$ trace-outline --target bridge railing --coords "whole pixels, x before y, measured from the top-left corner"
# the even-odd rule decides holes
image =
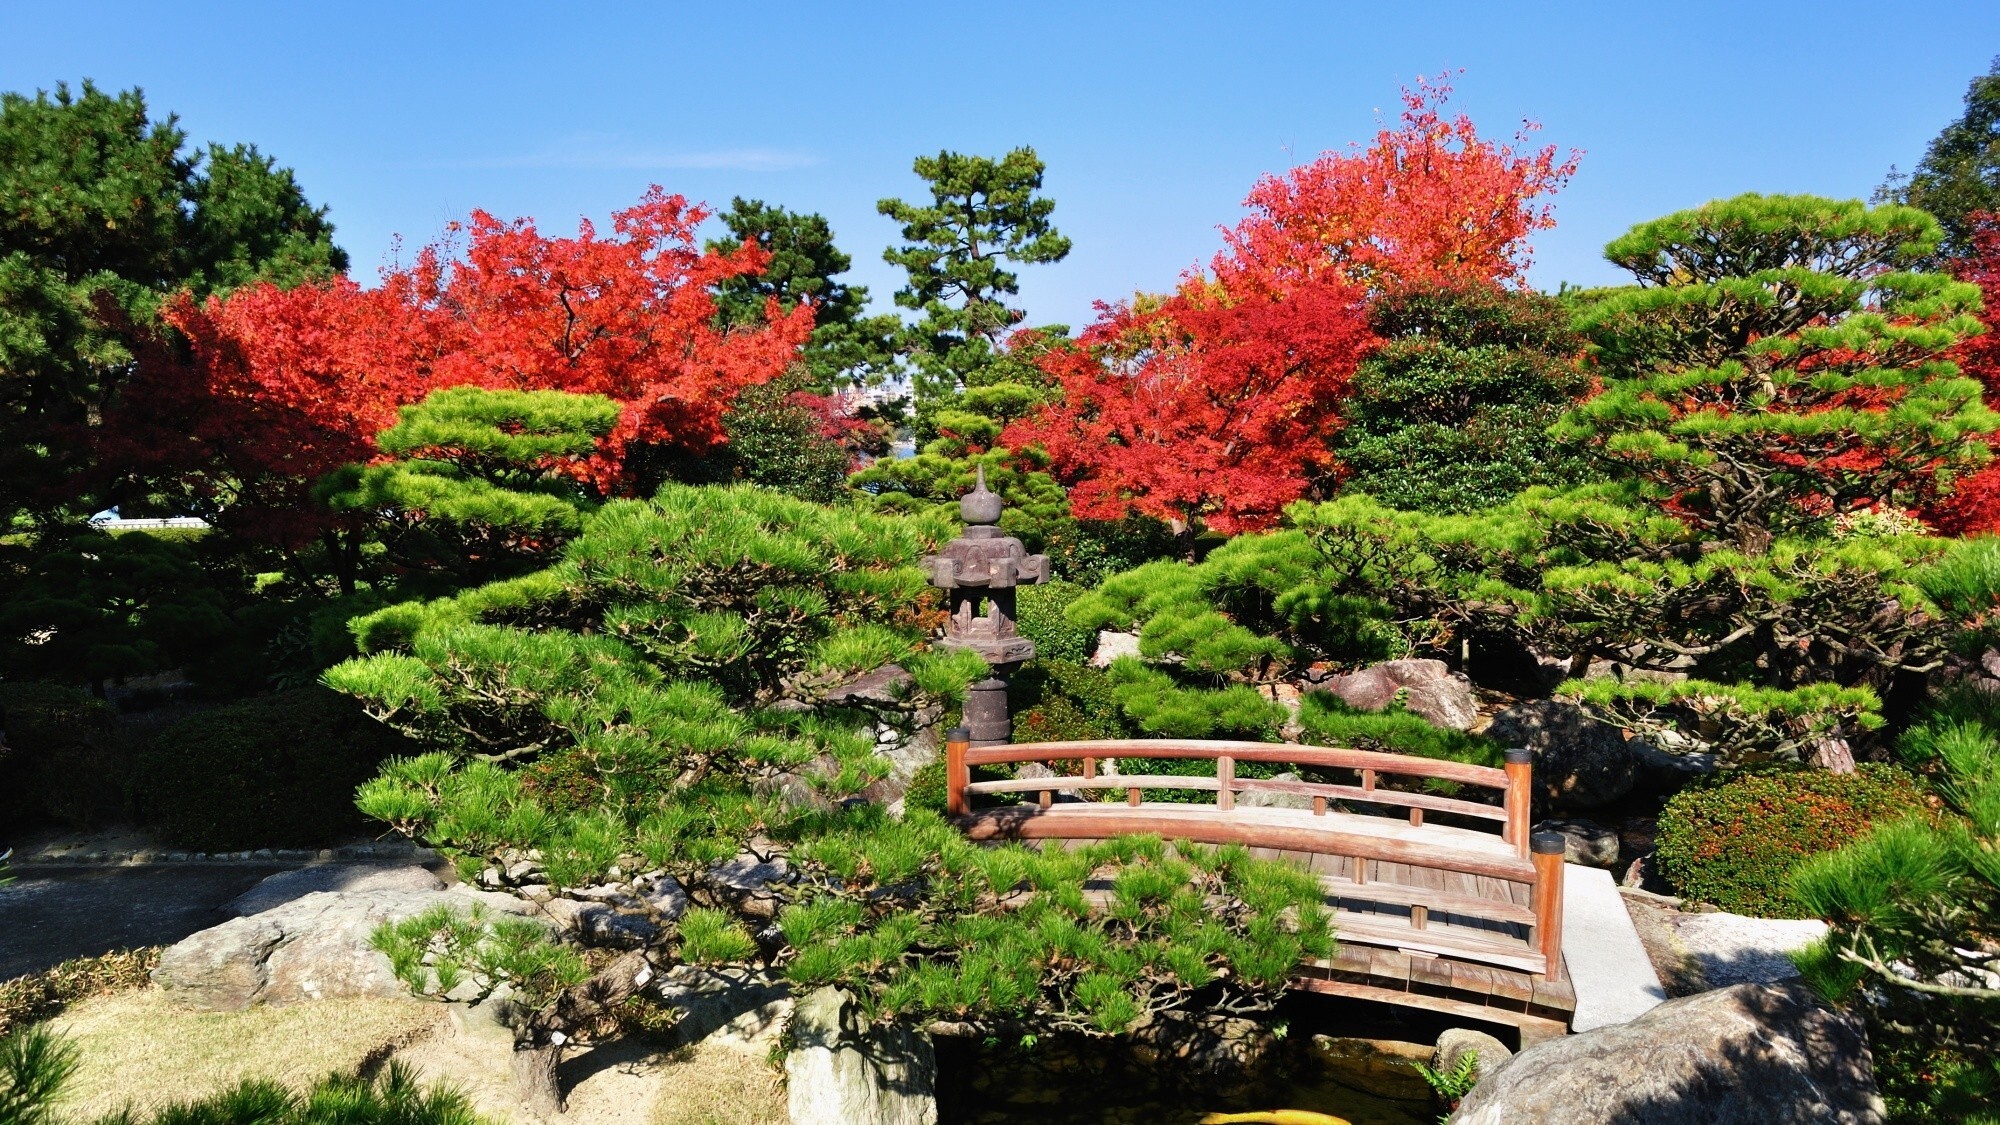
[[[1563,849],[1561,838],[1531,840],[1532,763],[1527,750],[1507,750],[1503,768],[1371,751],[1301,745],[1203,740],[1109,740],[1010,744],[973,747],[962,727],[949,735],[946,748],[947,809],[955,818],[970,815],[974,795],[1021,794],[1050,810],[1057,794],[1076,791],[1122,793],[1128,806],[1139,807],[1150,790],[1212,791],[1214,808],[1223,815],[1233,811],[1241,794],[1270,794],[1309,798],[1313,817],[1326,817],[1334,803],[1360,803],[1399,809],[1413,827],[1424,827],[1426,814],[1447,814],[1465,821],[1495,826],[1517,857],[1503,872],[1471,864],[1456,866],[1444,846],[1428,859],[1421,847],[1397,846],[1397,862],[1475,872],[1531,884],[1534,945],[1544,957],[1550,977],[1559,977]],[[1252,762],[1354,772],[1359,784],[1266,779],[1238,776],[1238,765]],[[1107,759],[1168,759],[1213,761],[1214,777],[1105,772]],[[1080,774],[973,782],[973,767],[1029,763],[1080,762]],[[1383,778],[1437,779],[1499,792],[1499,804],[1381,786]],[[1298,838],[1290,828],[1271,828],[1266,846],[1291,847]],[[1244,839],[1259,847],[1260,828],[1246,825]],[[1421,928],[1423,914],[1415,911],[1412,922]]]

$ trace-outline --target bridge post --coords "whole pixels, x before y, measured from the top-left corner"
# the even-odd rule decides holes
[[[1551,982],[1563,979],[1562,937],[1564,861],[1567,845],[1567,838],[1558,832],[1536,832],[1532,839],[1532,861],[1536,872],[1532,896],[1537,944],[1546,961],[1545,975]]]
[[[1520,858],[1529,858],[1529,838],[1533,792],[1532,785],[1532,752],[1524,748],[1511,748],[1505,751],[1505,770],[1507,781],[1504,804],[1507,815],[1504,828],[1504,839],[1514,845]]]
[[[965,815],[969,810],[969,802],[965,787],[970,784],[969,768],[965,757],[970,748],[971,732],[967,727],[953,727],[946,735],[945,781],[948,813],[953,816]]]

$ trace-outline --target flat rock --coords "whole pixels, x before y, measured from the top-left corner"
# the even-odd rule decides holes
[[[1622,842],[1618,832],[1595,822],[1578,818],[1562,818],[1542,821],[1535,824],[1533,830],[1537,832],[1557,832],[1566,839],[1565,862],[1611,870],[1617,868]]]
[[[660,927],[641,915],[623,913],[607,903],[566,898],[552,898],[541,904],[541,910],[558,925],[573,934],[585,945],[619,949],[637,949],[660,937]]]
[[[1106,668],[1116,659],[1126,656],[1137,658],[1141,656],[1139,634],[1102,629],[1097,635],[1097,644],[1089,662],[1092,667]]]
[[[324,999],[352,997],[407,998],[409,987],[395,978],[388,958],[373,948],[372,933],[381,923],[411,917],[440,904],[469,913],[475,904],[522,914],[529,905],[510,896],[487,892],[383,889],[346,892],[313,892],[247,916],[237,918],[192,935],[165,950],[152,976],[155,983],[188,1007],[236,1012],[258,1004],[278,1005]]]
[[[440,891],[446,884],[431,871],[416,865],[385,866],[361,864],[321,864],[273,874],[221,908],[226,913],[240,917],[257,914],[315,892],[412,891]]]
[[[793,1009],[790,984],[780,977],[753,970],[713,970],[687,965],[677,965],[662,974],[655,989],[661,999],[682,1014],[672,1033],[678,1046],[709,1042],[761,1053],[780,1032]]]
[[[661,874],[649,879],[643,879],[636,883],[634,889],[648,908],[667,922],[676,921],[690,906],[689,896],[681,883],[670,875]]]
[[[719,861],[710,867],[707,874],[709,881],[719,887],[741,892],[758,892],[773,883],[781,883],[789,881],[789,868],[783,859],[761,860],[751,853],[745,852],[730,860]]]
[[[889,664],[829,690],[825,697],[826,703],[839,706],[895,706],[905,698],[914,684],[914,677],[899,665]]]
[[[825,987],[798,1001],[788,1032],[795,1046],[785,1057],[789,1114],[792,1125],[936,1125],[936,1057],[929,1036],[901,1027],[876,1028],[868,1025],[851,993]]]
[[[1451,1118],[1452,1125],[1696,1125],[1876,1125],[1884,1120],[1884,1105],[1876,1090],[1868,1044],[1858,1019],[1821,1007],[1804,986],[1740,985],[1667,1002],[1630,1022],[1541,1043],[1515,1056],[1481,1081]]]

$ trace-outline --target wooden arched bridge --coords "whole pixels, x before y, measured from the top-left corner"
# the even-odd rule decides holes
[[[1248,847],[1258,857],[1294,859],[1319,876],[1340,944],[1333,960],[1301,966],[1296,986],[1317,992],[1416,1007],[1518,1027],[1524,1042],[1566,1033],[1577,1004],[1562,955],[1564,838],[1530,834],[1531,760],[1527,751],[1509,751],[1503,768],[1348,749],[1221,741],[1129,740],[973,746],[961,728],[946,742],[948,810],[962,829],[975,840],[1088,840],[1135,834]],[[1212,777],[1123,773],[1137,760],[1212,761]],[[973,781],[975,766],[1049,764],[1056,776]],[[1394,787],[1427,778],[1497,794],[1497,803]],[[1245,762],[1284,766],[1334,780],[1279,780],[1238,776]],[[1214,794],[1211,802],[1173,803],[1146,799],[1166,789]],[[1022,803],[977,807],[980,795],[1016,795]]]

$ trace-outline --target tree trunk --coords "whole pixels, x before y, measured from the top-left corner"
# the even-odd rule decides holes
[[[566,1113],[566,1103],[559,1085],[557,1073],[563,1048],[553,1044],[541,1047],[524,1047],[517,1044],[512,1063],[516,1094],[531,1113],[544,1118]]]
[[[564,990],[516,1029],[513,1069],[518,1096],[535,1112],[544,1116],[565,1113],[566,1103],[558,1081],[557,1069],[565,1047],[653,979],[652,968],[642,952],[634,951],[622,955],[586,981]]]
[[[1809,763],[1833,773],[1852,773],[1856,771],[1856,763],[1848,742],[1842,738],[1829,738],[1820,741],[1815,745]]]

